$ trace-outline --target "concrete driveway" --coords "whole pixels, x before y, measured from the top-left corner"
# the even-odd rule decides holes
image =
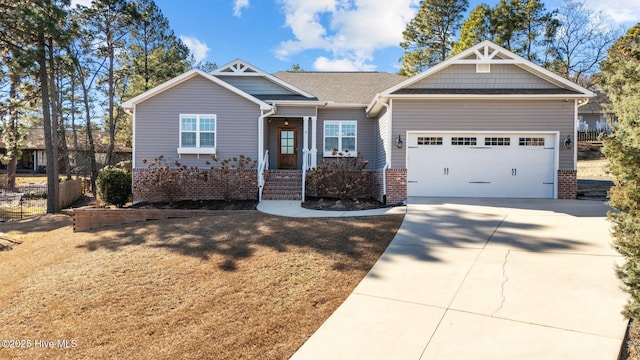
[[[609,224],[605,217],[607,206],[599,201],[410,198],[406,218],[398,233],[386,251],[350,296],[305,344],[293,355],[294,359],[617,359],[627,324],[620,314],[626,298],[614,273],[614,265],[623,260],[610,246]]]

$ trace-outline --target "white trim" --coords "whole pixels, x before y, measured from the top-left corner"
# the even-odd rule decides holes
[[[311,165],[310,163],[311,168],[316,168],[317,166],[317,107],[316,110],[316,116],[312,116],[311,119],[311,131],[312,135],[311,142]]]
[[[263,77],[289,90],[306,97],[313,98],[316,97],[260,69],[240,59],[236,59],[216,69],[212,73],[213,76],[238,76]]]
[[[136,105],[133,106],[132,123],[132,169],[136,169]]]
[[[179,146],[177,149],[177,154],[215,154],[217,147],[217,135],[218,119],[216,114],[179,114]],[[195,132],[196,136],[196,143],[195,147],[185,147],[182,143],[182,119],[188,117],[196,119],[196,128]],[[210,118],[214,119],[214,131],[207,131],[204,133],[214,133],[214,147],[201,147],[201,134],[200,125],[201,117]],[[191,134],[194,131],[184,131]]]
[[[272,106],[239,89],[216,77],[206,73],[198,69],[192,69],[139,95],[123,103],[122,106],[126,109],[131,109],[136,105],[161,93],[177,85],[197,76],[201,76],[230,91],[260,106],[260,110],[270,110]]]
[[[358,152],[358,124],[357,120],[323,120],[323,157],[341,157],[338,155],[333,155],[333,151],[326,151],[326,128],[327,124],[336,123],[339,125],[338,140],[338,150],[339,154],[344,149],[340,149],[342,142],[343,136],[341,132],[343,124],[351,124],[355,125],[355,133],[353,137],[355,141],[354,147],[355,147],[354,151],[347,154],[343,154],[344,157],[356,157]],[[352,138],[349,135],[348,138]]]

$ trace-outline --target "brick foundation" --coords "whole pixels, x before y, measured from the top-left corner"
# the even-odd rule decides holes
[[[577,170],[558,170],[558,199],[577,199]]]
[[[251,169],[236,170],[225,172],[218,169],[202,170],[201,176],[187,176],[177,175],[176,186],[171,190],[173,201],[188,200],[258,200],[257,170]],[[143,186],[141,180],[152,170],[146,169],[132,169],[133,183],[133,203],[142,201],[157,202],[169,201],[167,190],[156,186]]]
[[[386,203],[392,205],[399,204],[407,200],[407,169],[401,168],[392,168],[386,170],[387,180],[386,189],[387,194]]]

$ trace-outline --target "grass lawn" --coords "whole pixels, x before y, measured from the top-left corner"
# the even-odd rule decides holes
[[[0,239],[4,245],[14,245],[12,250],[0,252],[0,303],[4,304],[0,317],[0,339],[31,340],[30,349],[0,349],[0,357],[24,359],[79,358],[173,359],[178,358],[253,359],[288,359],[344,300],[375,262],[395,234],[402,220],[402,215],[360,218],[300,219],[271,216],[255,211],[222,211],[214,217],[158,221],[82,233],[72,233],[72,219],[63,215],[48,215],[38,219],[2,224],[0,236],[22,243],[18,245]],[[35,341],[73,340],[68,349],[35,348]]]

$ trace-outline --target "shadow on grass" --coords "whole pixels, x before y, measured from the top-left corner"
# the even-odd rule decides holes
[[[222,211],[214,216],[206,216],[187,219],[175,219],[133,224],[115,228],[90,231],[96,238],[80,246],[91,252],[100,249],[116,251],[133,246],[146,246],[150,248],[163,249],[186,256],[207,260],[213,259],[219,262],[219,268],[226,271],[233,271],[237,269],[241,260],[254,256],[258,248],[265,247],[278,252],[287,252],[294,249],[317,252],[330,257],[334,262],[333,268],[338,270],[357,269],[369,270],[371,256],[379,257],[394,236],[402,220],[402,215],[381,217],[304,219],[294,219],[269,215],[254,211]]]
[[[156,221],[129,225],[114,229],[92,231],[98,239],[87,242],[83,247],[90,251],[101,249],[115,251],[132,246],[146,246],[204,260],[214,259],[222,270],[233,271],[237,269],[240,261],[255,256],[257,249],[266,247],[278,252],[286,252],[296,249],[320,253],[333,259],[333,268],[338,270],[355,269],[368,269],[370,262],[363,257],[374,256],[379,257],[394,237],[394,251],[422,261],[440,262],[447,260],[437,257],[434,247],[473,248],[484,248],[490,241],[492,246],[540,252],[562,251],[573,251],[590,244],[571,231],[555,231],[537,217],[508,216],[512,210],[527,208],[543,210],[542,214],[552,213],[556,210],[544,210],[543,202],[531,202],[526,207],[520,206],[512,209],[500,207],[498,211],[483,211],[473,208],[438,206],[426,208],[411,208],[398,232],[403,215],[351,218],[291,218],[268,215],[257,211],[221,211],[214,216]],[[547,201],[548,206],[555,207],[559,215],[587,216],[599,212],[598,204],[585,203],[584,207],[575,211],[566,211],[566,205],[561,202]]]

